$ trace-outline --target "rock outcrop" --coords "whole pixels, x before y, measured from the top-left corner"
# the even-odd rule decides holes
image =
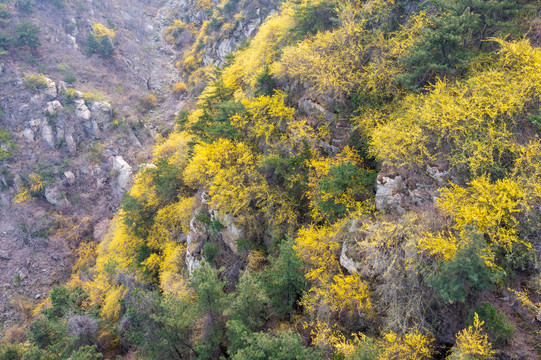
[[[74,100],[75,108],[75,115],[80,118],[84,120],[90,120],[91,116],[91,112],[90,111],[86,105],[84,100],[82,99],[76,99]]]
[[[447,185],[451,177],[449,172],[437,166],[429,167],[424,174],[419,172],[409,171],[403,168],[393,168],[386,166],[380,171],[377,177],[377,191],[375,197],[375,204],[377,210],[400,214],[403,214],[414,207],[435,203],[439,188]]]
[[[48,124],[46,119],[44,119],[41,128],[41,134],[44,141],[48,144],[50,148],[54,149],[55,147],[55,140],[53,131],[50,125]]]
[[[91,117],[93,121],[94,121],[101,127],[107,126],[111,122],[112,118],[112,107],[110,103],[102,101],[95,101],[90,104]]]
[[[123,193],[127,188],[128,184],[132,171],[131,166],[124,160],[122,156],[114,156],[113,161],[112,168],[118,172],[118,175],[116,179],[117,185],[118,185],[117,190]]]
[[[55,82],[48,78],[46,78],[47,86],[47,88],[43,89],[40,93],[45,96],[45,98],[49,100],[53,100],[57,98],[58,94],[57,88]]]

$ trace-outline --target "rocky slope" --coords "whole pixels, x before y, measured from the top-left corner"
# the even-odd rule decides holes
[[[6,130],[10,141],[10,157],[0,163],[0,195],[2,210],[0,214],[0,285],[5,289],[0,299],[0,319],[6,327],[29,316],[29,310],[45,297],[52,285],[65,282],[71,274],[72,252],[85,241],[100,242],[107,230],[108,221],[118,209],[123,192],[129,187],[131,177],[137,166],[150,160],[150,148],[157,133],[166,134],[173,128],[177,111],[190,106],[190,96],[185,92],[171,92],[173,84],[183,79],[175,68],[175,63],[192,44],[173,44],[162,39],[163,30],[180,14],[198,28],[209,19],[209,12],[197,7],[194,1],[163,1],[89,0],[85,1],[66,1],[62,7],[47,1],[34,2],[31,11],[24,11],[11,1],[6,4],[9,14],[8,31],[27,19],[40,27],[40,48],[10,48],[8,54],[0,58],[0,130]],[[256,4],[252,15],[238,18],[235,31],[226,37],[217,36],[208,41],[202,52],[204,66],[222,64],[227,56],[235,47],[254,34],[257,27],[275,4]],[[108,58],[88,53],[88,36],[97,22],[115,30],[115,52]],[[17,204],[14,198],[32,185],[32,179],[38,179],[43,188],[24,204]],[[46,81],[46,87],[29,83],[32,76]]]
[[[117,209],[123,192],[128,185],[133,166],[146,159],[145,151],[152,142],[157,128],[172,124],[180,105],[176,98],[169,96],[169,88],[177,75],[170,61],[173,52],[160,42],[162,3],[158,1],[130,3],[89,1],[59,9],[46,2],[35,2],[33,14],[22,15],[10,4],[13,23],[27,16],[41,28],[41,47],[34,51],[14,51],[1,59],[0,80],[2,84],[0,126],[9,133],[15,148],[10,159],[1,163],[2,175],[0,224],[1,284],[3,290],[0,302],[0,321],[6,326],[29,315],[28,311],[45,296],[52,285],[65,282],[71,276],[72,252],[84,240],[99,241],[107,229],[107,221]],[[96,55],[88,56],[85,49],[85,31],[92,22],[107,21],[115,23],[117,48],[112,58],[104,59]],[[30,174],[38,174],[45,185],[34,201],[21,205],[13,204],[13,197],[28,183]],[[152,91],[159,97],[160,107],[144,115],[134,107],[139,97]],[[47,76],[47,88],[31,90],[25,80],[28,75],[40,72]],[[104,101],[90,101],[79,90],[93,93]],[[70,78],[78,80],[69,86],[61,80]]]

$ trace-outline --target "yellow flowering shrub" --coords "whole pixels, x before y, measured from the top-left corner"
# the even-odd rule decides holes
[[[110,39],[114,39],[116,34],[115,33],[114,29],[110,29],[100,23],[93,23],[92,26],[94,33],[94,35],[97,40],[101,40],[105,37],[107,37]]]
[[[460,236],[456,236],[454,233],[426,234],[420,240],[419,244],[421,249],[429,251],[433,255],[441,256],[446,260],[452,259],[458,251],[469,244],[465,231],[471,226],[475,226],[490,239],[489,247],[484,250],[486,263],[493,267],[494,252],[498,247],[510,253],[515,245],[521,245],[528,249],[532,246],[518,235],[519,222],[517,216],[527,208],[525,201],[525,194],[517,182],[511,179],[498,180],[492,183],[485,175],[473,180],[465,187],[454,186],[441,190],[441,196],[438,200],[438,206],[446,213],[451,215],[454,221],[453,228]]]
[[[341,245],[337,238],[341,224],[332,226],[320,227],[306,227],[299,231],[294,248],[298,255],[305,265],[305,277],[309,281],[310,287],[303,297],[302,302],[308,313],[315,317],[319,312],[320,307],[328,307],[331,312],[337,314],[346,311],[352,311],[368,312],[372,307],[368,287],[359,276],[355,274],[351,275],[343,273],[339,262]]]
[[[333,221],[351,213],[371,207],[369,199],[371,192],[370,188],[373,180],[373,171],[364,168],[362,160],[356,151],[347,146],[335,157],[318,156],[309,161],[308,197],[310,201],[311,215],[315,221]]]
[[[497,60],[491,68],[477,72],[467,80],[451,83],[441,80],[436,83],[426,95],[408,95],[390,115],[390,120],[386,124],[379,126],[372,132],[370,144],[372,153],[385,163],[399,165],[409,164],[423,167],[436,160],[447,161],[451,166],[463,171],[472,176],[479,176],[487,172],[498,175],[505,174],[509,169],[508,158],[516,156],[516,144],[519,140],[511,129],[516,126],[525,126],[521,116],[541,94],[541,51],[531,47],[527,40],[508,42],[497,40],[501,46]]]
[[[490,360],[494,359],[495,352],[492,348],[487,335],[483,333],[482,326],[484,322],[479,320],[478,314],[475,312],[474,322],[473,326],[470,326],[457,334],[456,343],[452,350],[448,360]]]
[[[258,32],[251,41],[249,47],[236,53],[234,63],[223,70],[223,79],[226,86],[232,88],[255,89],[258,77],[264,73],[266,67],[271,65],[279,57],[279,49],[287,43],[289,30],[293,28],[295,22],[293,17],[294,11],[292,7],[285,4],[281,12],[268,18],[264,24],[259,28]]]
[[[434,352],[434,348],[433,344],[434,340],[431,335],[425,335],[417,331],[412,331],[401,336],[393,332],[385,333],[380,342],[380,347],[384,350],[382,354],[379,355],[378,360],[401,360],[405,359],[414,360],[427,360],[431,359]]]

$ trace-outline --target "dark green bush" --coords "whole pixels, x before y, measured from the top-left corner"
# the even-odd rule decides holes
[[[455,257],[442,263],[437,273],[428,279],[428,283],[437,291],[438,295],[442,301],[450,303],[464,303],[468,297],[474,297],[493,287],[494,283],[498,282],[503,274],[495,269],[488,267],[482,257],[484,248],[482,235],[477,232],[471,231],[469,235],[471,241],[469,245],[459,250]]]
[[[11,138],[10,133],[6,130],[0,129],[0,162],[1,162],[10,158],[13,156],[13,152],[15,149],[15,145]]]
[[[332,222],[344,217],[351,209],[342,204],[335,203],[335,199],[340,198],[343,194],[347,194],[352,197],[357,201],[365,200],[372,194],[375,183],[376,173],[372,170],[363,168],[349,162],[346,162],[333,167],[326,176],[323,177],[319,185],[316,203],[319,212],[325,215],[327,221]]]
[[[267,277],[265,283],[267,287],[266,291],[269,294],[271,307],[274,314],[282,319],[291,313],[293,307],[305,288],[305,280],[302,271],[302,263],[293,248],[293,240],[288,240],[282,242],[279,246],[280,253],[277,259],[271,259],[271,266],[268,270],[266,275]]]
[[[296,333],[290,331],[286,332],[281,332],[275,335],[264,333],[253,333],[246,337],[246,347],[238,351],[232,358],[234,360],[269,360],[273,359],[290,360],[317,360],[322,358],[316,349],[303,346],[301,342],[301,337]]]
[[[26,14],[33,12],[33,0],[16,0],[16,5],[17,9],[23,13],[28,13]]]
[[[86,47],[89,54],[93,54],[96,53],[102,57],[107,59],[113,55],[114,51],[114,45],[113,40],[106,36],[105,36],[100,40],[95,37],[93,33],[89,33],[87,37],[87,43]]]
[[[500,346],[504,345],[513,338],[514,326],[508,322],[506,316],[500,312],[488,302],[486,302],[476,306],[470,313],[469,325],[473,324],[474,314],[477,313],[480,320],[485,322],[483,328],[489,336],[489,339],[495,344]]]
[[[27,20],[22,20],[20,24],[15,27],[15,37],[14,44],[17,46],[27,46],[31,48],[38,48],[41,44],[39,38],[39,33],[42,31],[38,25],[34,24]]]
[[[336,9],[339,1],[331,0],[322,1],[315,5],[309,4],[298,6],[295,10],[295,14],[294,16],[298,23],[298,25],[293,29],[292,34],[293,38],[300,40],[304,38],[309,34],[313,35],[321,31],[329,30],[338,25]]]

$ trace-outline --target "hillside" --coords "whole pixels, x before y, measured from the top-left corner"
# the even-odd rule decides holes
[[[541,359],[541,286],[538,263],[541,252],[541,109],[541,21],[538,2],[499,0],[406,1],[262,0],[79,1],[4,0],[0,9],[2,31],[0,41],[2,77],[1,150],[0,279],[5,290],[0,301],[4,325],[0,359],[348,359]]]

